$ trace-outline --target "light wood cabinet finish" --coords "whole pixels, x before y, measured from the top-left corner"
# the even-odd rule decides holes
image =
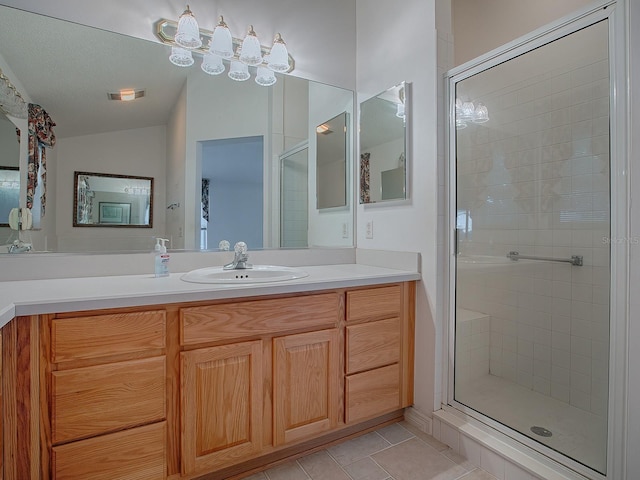
[[[2,404],[4,478],[33,480],[86,479],[194,480],[198,478],[240,478],[242,473],[396,419],[413,400],[414,282],[234,300],[175,304],[159,306],[19,317],[2,329]]]
[[[52,372],[52,437],[55,444],[115,431],[129,427],[163,420],[166,415],[165,403],[166,399],[165,388],[166,370],[164,357],[154,357],[145,359]]]
[[[315,294],[296,297],[248,301],[208,306],[183,308],[181,312],[181,343],[185,346],[224,341],[231,341],[249,337],[255,337],[283,332],[337,324],[340,319],[340,299],[337,292]]]
[[[337,328],[275,338],[274,341],[274,445],[281,445],[334,429],[338,422],[339,354]]]
[[[347,321],[349,322],[379,319],[401,316],[402,310],[402,287],[398,285],[380,287],[351,291],[347,291]]]
[[[346,377],[346,423],[352,423],[380,415],[400,408],[400,368],[398,363]]]
[[[52,361],[56,363],[74,360],[84,359],[164,348],[166,327],[165,312],[160,310],[149,311],[55,319],[52,321],[51,334],[51,342]]]
[[[400,339],[401,331],[399,318],[395,318],[347,326],[346,331],[347,353],[347,374],[354,373],[399,362],[400,358]]]
[[[208,470],[214,470],[253,456],[261,450],[262,426],[262,341],[253,341],[188,351],[181,354],[182,362],[182,469],[185,474]]]
[[[166,422],[162,422],[54,447],[52,451],[52,480],[162,480],[166,478],[166,450],[165,446],[166,428]]]

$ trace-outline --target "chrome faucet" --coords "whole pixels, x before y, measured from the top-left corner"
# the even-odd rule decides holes
[[[16,240],[9,246],[8,251],[8,253],[22,253],[30,251],[32,249],[32,245],[30,243],[26,243],[21,240]]]
[[[247,246],[245,242],[237,242],[234,246],[234,253],[235,251],[234,259],[232,262],[223,266],[223,269],[227,270],[238,269],[251,269],[253,266],[247,262],[249,256],[247,252]]]

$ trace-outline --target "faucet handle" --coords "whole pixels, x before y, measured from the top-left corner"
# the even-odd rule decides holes
[[[241,241],[242,242],[237,242],[234,246],[234,252],[237,254],[246,254],[248,250],[247,244],[246,243]]]
[[[230,243],[226,240],[221,240],[219,243],[219,249],[223,251],[228,251],[230,246]]]

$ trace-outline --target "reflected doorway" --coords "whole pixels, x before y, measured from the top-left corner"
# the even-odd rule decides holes
[[[202,150],[202,165],[200,182],[209,186],[203,189],[201,204],[200,237],[200,248],[204,250],[216,250],[221,240],[228,240],[232,247],[236,242],[244,241],[251,250],[263,248],[264,179],[263,164],[264,140],[262,136],[253,136],[207,141],[201,142]]]

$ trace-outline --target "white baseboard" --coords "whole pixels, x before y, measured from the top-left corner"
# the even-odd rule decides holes
[[[404,416],[406,421],[417,428],[421,431],[429,435],[433,435],[433,426],[431,417],[428,416],[418,411],[414,407],[409,407],[405,409]]]

